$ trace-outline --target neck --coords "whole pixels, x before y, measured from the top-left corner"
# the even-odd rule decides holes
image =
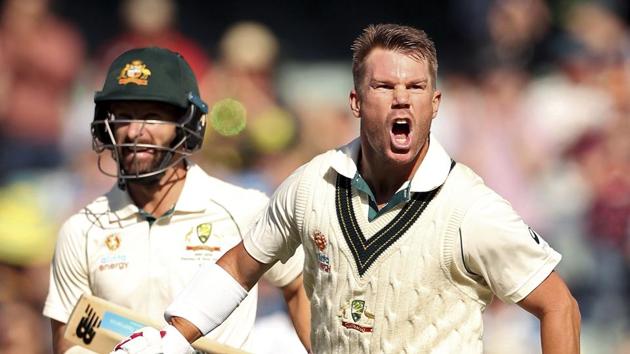
[[[359,170],[362,176],[365,180],[374,194],[376,201],[379,206],[386,204],[401,186],[407,181],[411,180],[427,153],[429,140],[427,140],[418,153],[415,158],[408,162],[403,164],[388,160],[378,158],[376,154],[365,153],[362,146],[359,158]]]
[[[161,216],[173,207],[179,198],[184,185],[187,171],[183,163],[181,163],[167,170],[161,178],[153,183],[147,184],[127,182],[128,193],[135,204],[140,208],[156,217]]]

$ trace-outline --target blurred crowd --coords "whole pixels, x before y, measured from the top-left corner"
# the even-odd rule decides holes
[[[100,172],[88,129],[93,115],[93,94],[102,84],[105,70],[115,56],[132,47],[158,45],[180,52],[190,63],[200,82],[203,98],[210,104],[227,97],[239,100],[247,110],[246,128],[236,136],[225,136],[208,127],[204,150],[194,159],[215,176],[269,193],[295,168],[322,151],[348,142],[358,134],[358,120],[351,118],[347,97],[352,85],[349,50],[347,62],[330,62],[279,60],[283,44],[265,24],[250,21],[234,23],[224,33],[212,58],[208,48],[184,35],[178,28],[175,0],[127,0],[121,2],[121,32],[90,55],[79,30],[53,13],[48,0],[3,0],[0,15],[0,354],[51,352],[49,322],[40,315],[47,291],[48,267],[60,222],[116,183]],[[467,164],[485,179],[486,183],[510,201],[516,210],[564,256],[559,269],[579,303],[582,315],[582,344],[584,353],[630,353],[630,215],[630,26],[620,14],[624,1],[563,1],[562,12],[542,0],[510,0],[474,2],[454,1],[454,18],[462,17],[462,29],[474,50],[439,72],[438,86],[443,92],[442,106],[432,130],[456,160]],[[485,313],[486,353],[532,353],[539,339],[536,319],[519,308],[495,301]],[[262,284],[257,331],[261,353],[300,352],[299,342],[293,336],[279,294]],[[116,173],[105,155],[99,167]]]

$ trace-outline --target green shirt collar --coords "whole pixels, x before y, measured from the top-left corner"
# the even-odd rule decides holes
[[[351,181],[351,186],[361,192],[366,194],[368,198],[369,209],[368,214],[368,219],[370,222],[400,204],[408,202],[411,197],[410,184],[407,180],[403,185],[392,197],[383,208],[379,209],[373,193],[365,180],[357,171]]]
[[[158,217],[157,217],[150,213],[142,209],[138,209],[138,213],[139,213],[141,218],[142,218],[148,222],[151,227],[156,221],[164,219],[169,217],[173,214],[175,210],[175,206],[173,206],[162,215]]]

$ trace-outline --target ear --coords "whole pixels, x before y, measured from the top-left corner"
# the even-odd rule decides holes
[[[436,89],[433,93],[432,102],[432,118],[435,118],[437,115],[441,101],[441,95],[442,97],[441,91]]]
[[[350,93],[349,98],[350,108],[353,114],[356,118],[360,118],[360,99],[358,94],[354,88]]]

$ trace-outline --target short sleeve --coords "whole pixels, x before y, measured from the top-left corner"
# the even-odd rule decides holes
[[[238,220],[240,221],[239,226],[244,234],[247,234],[255,225],[258,219],[262,217],[265,208],[269,201],[269,197],[262,192],[251,190],[247,190],[246,205],[239,203],[238,209],[241,210],[241,214]]]
[[[488,285],[493,293],[503,301],[510,303],[519,302],[544,281],[561,260],[561,255],[550,247],[548,243],[522,220],[509,203],[494,193],[483,197],[470,208],[461,225],[461,248],[465,270],[469,275],[482,277]]]
[[[244,245],[249,254],[260,262],[267,264],[272,263],[278,260],[285,262],[292,256],[297,248],[300,244],[300,239],[299,232],[295,218],[296,214],[296,209],[295,211],[298,189],[300,185],[300,180],[304,167],[296,171],[283,182],[274,193],[261,217],[253,228],[248,232],[244,238]]]
[[[64,224],[60,230],[51,266],[50,275],[49,290],[43,310],[43,314],[48,317],[64,323],[67,322],[72,310],[80,297],[83,293],[91,293],[89,285],[87,266],[85,238],[80,230],[72,224],[71,219]]]
[[[302,273],[304,265],[304,252],[301,246],[296,249],[294,254],[288,259],[286,263],[278,262],[270,269],[265,273],[264,278],[273,285],[280,288],[286,286],[298,277]]]

